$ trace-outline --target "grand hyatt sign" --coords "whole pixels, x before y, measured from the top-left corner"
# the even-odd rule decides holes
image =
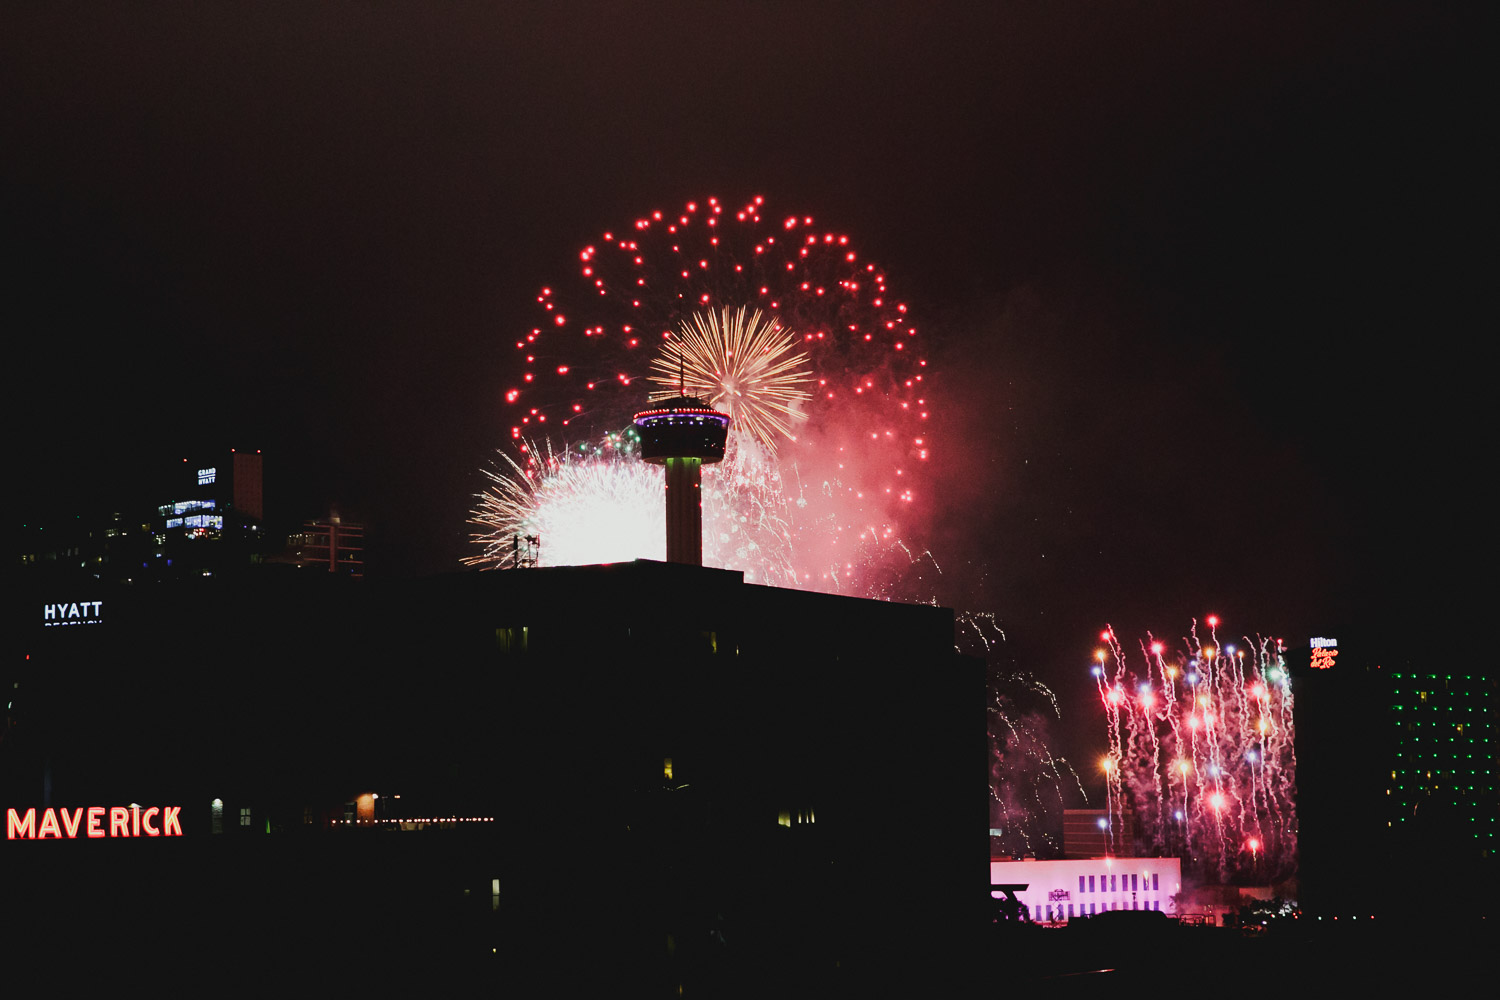
[[[135,805],[128,807],[89,807],[70,810],[47,808],[40,813],[33,807],[20,814],[16,809],[7,809],[6,836],[8,840],[68,839],[89,838],[180,837],[182,833],[180,822],[180,806],[143,808]]]

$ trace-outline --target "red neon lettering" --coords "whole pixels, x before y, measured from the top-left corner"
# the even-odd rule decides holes
[[[77,839],[82,828],[88,838],[183,836],[180,817],[181,806],[142,808],[138,805],[112,807],[44,808],[39,817],[37,808],[26,809],[23,813],[13,808],[7,809],[6,839]],[[108,828],[104,826],[106,812],[108,816]]]
[[[68,811],[60,808],[59,812],[66,836],[70,839],[76,838],[83,816],[83,809],[74,809],[70,823]]]
[[[129,837],[129,810],[124,807],[113,807],[109,809],[110,821],[109,837]]]
[[[51,807],[44,811],[36,839],[47,839],[49,835],[53,839],[63,839],[57,820],[55,812]]]
[[[15,839],[19,836],[24,839],[34,839],[36,835],[36,821],[35,808],[27,809],[24,818],[19,817],[14,809],[7,809],[7,839]]]

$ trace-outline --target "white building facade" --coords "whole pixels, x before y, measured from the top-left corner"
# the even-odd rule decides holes
[[[1028,888],[1015,892],[1016,897],[1028,907],[1030,919],[1038,923],[1061,923],[1075,917],[1086,917],[1113,910],[1151,910],[1178,916],[1173,897],[1182,891],[1180,858],[1095,858],[1086,860],[1026,861],[991,860],[991,884],[1025,884]]]

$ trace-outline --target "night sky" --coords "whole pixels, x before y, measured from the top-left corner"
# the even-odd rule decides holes
[[[20,512],[119,505],[180,457],[226,447],[264,450],[269,512],[296,521],[338,508],[376,531],[375,565],[388,577],[455,570],[468,545],[465,519],[484,466],[511,426],[503,401],[540,285],[575,280],[576,251],[603,230],[713,194],[733,204],[753,197],[843,231],[885,268],[928,339],[940,409],[929,545],[944,571],[941,600],[999,614],[1019,665],[1055,682],[1075,723],[1097,728],[1079,689],[1099,627],[1179,637],[1194,617],[1217,611],[1234,634],[1354,629],[1378,658],[1426,656],[1435,637],[1472,624],[1492,548],[1483,482],[1493,450],[1487,368],[1493,158],[1481,153],[1493,89],[1476,18],[1430,4],[1043,4],[996,10],[936,3],[365,4],[41,5],[0,15],[0,115],[14,482]]]

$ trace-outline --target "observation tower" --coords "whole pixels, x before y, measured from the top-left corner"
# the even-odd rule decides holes
[[[685,394],[658,402],[648,409],[635,414],[633,421],[640,437],[640,454],[645,461],[665,466],[666,561],[702,566],[702,531],[701,466],[705,463],[717,463],[724,458],[730,416],[714,409],[706,400]]]

